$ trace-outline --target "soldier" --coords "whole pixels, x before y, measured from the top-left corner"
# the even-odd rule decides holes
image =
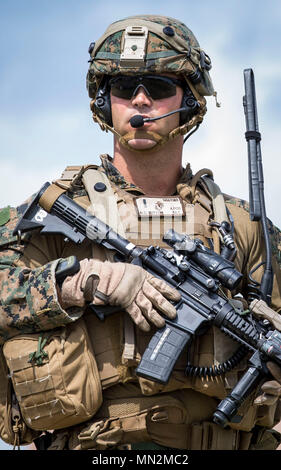
[[[184,351],[178,360],[168,384],[164,385],[136,376],[135,369],[153,333],[165,324],[165,316],[174,319],[176,312],[172,302],[180,299],[177,291],[137,266],[116,261],[111,251],[85,242],[78,246],[57,235],[45,236],[35,231],[18,238],[12,232],[27,205],[14,209],[3,209],[0,214],[1,234],[1,301],[0,334],[2,342],[0,424],[1,437],[8,442],[26,444],[35,440],[38,448],[59,449],[166,449],[275,449],[280,441],[278,433],[272,429],[279,420],[279,396],[281,392],[281,372],[273,365],[268,366],[276,380],[267,380],[239,408],[240,422],[232,423],[229,429],[223,429],[211,420],[218,402],[228,394],[247,367],[246,357],[225,373],[216,375],[215,370],[237,350],[237,344],[214,327],[195,339],[189,351]],[[113,23],[99,40],[88,49],[91,57],[87,80],[93,118],[101,128],[114,133],[114,155],[101,155],[101,166],[68,167],[54,184],[81,205],[102,218],[117,231],[139,246],[165,245],[162,239],[165,229],[181,222],[184,231],[198,238],[218,252],[223,248],[216,219],[214,188],[211,171],[205,169],[193,174],[190,165],[182,169],[183,143],[200,125],[206,112],[206,96],[215,95],[209,73],[211,61],[189,29],[181,21],[161,16],[134,16]],[[248,274],[264,257],[264,245],[260,223],[250,221],[246,202],[225,195],[220,198],[219,210],[232,226],[236,249],[235,266],[244,276],[238,290],[244,303],[249,296]],[[278,313],[281,309],[279,231],[271,225],[271,233],[275,251],[273,260],[274,276],[272,307]],[[80,261],[80,270],[59,284],[56,279],[56,272],[61,260],[75,254]],[[121,309],[101,322],[88,306],[93,305],[118,305]],[[196,369],[212,368],[213,374],[186,374],[187,356]],[[261,280],[262,268],[252,275],[257,282]]]

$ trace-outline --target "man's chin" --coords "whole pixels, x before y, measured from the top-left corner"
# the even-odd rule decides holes
[[[128,140],[128,145],[132,148],[136,150],[149,149],[154,147],[157,143],[155,140],[147,139],[137,139],[136,138]]]

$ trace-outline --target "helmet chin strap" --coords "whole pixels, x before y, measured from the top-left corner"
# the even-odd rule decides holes
[[[168,136],[162,136],[156,132],[139,130],[135,129],[127,133],[122,136],[119,135],[118,139],[120,144],[124,146],[130,150],[138,153],[155,152],[169,140]],[[135,139],[148,139],[155,142],[155,145],[151,147],[138,149],[131,146],[130,141]]]

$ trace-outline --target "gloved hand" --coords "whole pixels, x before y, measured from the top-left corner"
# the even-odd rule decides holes
[[[165,326],[165,320],[157,311],[164,313],[167,317],[173,319],[176,315],[176,309],[167,299],[175,301],[180,301],[180,295],[175,289],[170,287],[166,282],[154,277],[139,266],[126,263],[112,263],[108,261],[103,262],[96,260],[91,260],[85,259],[80,262],[80,269],[78,273],[65,279],[61,288],[61,303],[64,309],[73,306],[78,306],[83,307],[86,301],[92,302],[96,305],[106,305],[106,304],[119,306],[127,311],[137,326],[145,331],[150,331],[150,326],[147,320],[159,328]]]
[[[264,405],[268,405],[268,406],[272,405],[280,398],[281,394],[281,368],[276,364],[272,362],[267,362],[266,365],[275,380],[268,381],[264,382],[261,388],[261,394],[255,399],[254,404],[259,406]]]

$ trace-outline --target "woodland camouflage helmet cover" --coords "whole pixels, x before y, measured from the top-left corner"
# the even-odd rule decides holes
[[[203,51],[191,30],[178,20],[168,17],[152,15],[139,15],[129,17],[115,22],[109,26],[102,37],[95,43],[91,44],[89,50],[91,58],[87,78],[87,87],[89,95],[93,100],[91,104],[94,120],[98,122],[102,129],[108,129],[114,132],[113,128],[107,125],[95,114],[93,104],[100,84],[104,76],[156,74],[171,73],[184,77],[200,105],[200,110],[197,116],[189,123],[177,129],[175,135],[186,133],[198,123],[202,122],[206,109],[206,101],[204,96],[216,95],[209,74],[211,67],[211,61],[207,54]]]

